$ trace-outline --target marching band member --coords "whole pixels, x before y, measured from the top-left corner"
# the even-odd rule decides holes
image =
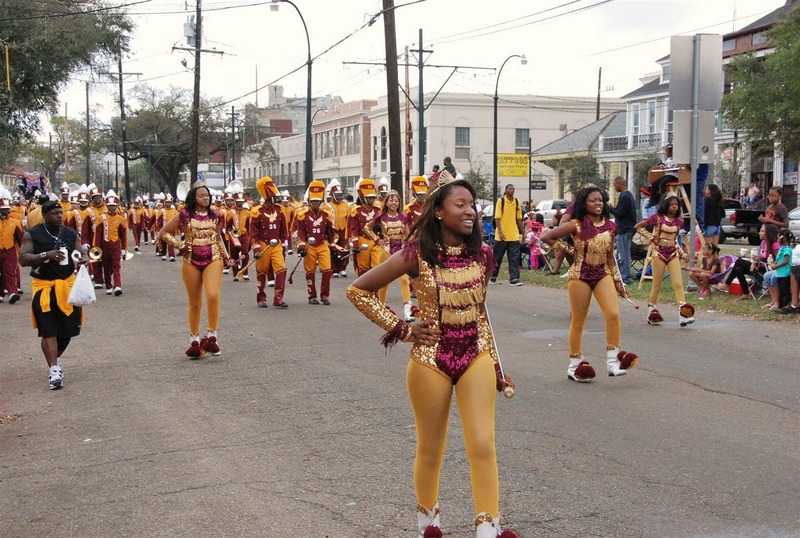
[[[26,208],[21,202],[22,199],[18,192],[12,195],[12,205],[9,217],[19,221],[20,225],[23,225],[24,218],[27,214],[26,212]]]
[[[451,183],[441,182],[426,204],[411,241],[387,261],[357,279],[347,290],[348,299],[369,319],[388,332],[382,340],[387,347],[399,341],[413,342],[406,373],[407,386],[416,424],[416,454],[414,471],[419,537],[441,537],[439,503],[440,470],[444,457],[450,410],[454,391],[458,403],[470,471],[477,538],[516,538],[516,533],[500,530],[498,467],[495,442],[495,391],[514,387],[510,378],[501,374],[485,303],[488,281],[494,262],[490,248],[481,242],[481,230],[474,206],[475,190],[468,182],[450,179]],[[412,324],[400,320],[379,301],[374,292],[398,278],[402,273],[415,277],[423,320]]]
[[[233,261],[229,256],[222,238],[223,223],[218,212],[211,207],[210,190],[203,184],[198,182],[185,196],[185,208],[169,220],[159,232],[159,239],[178,251],[183,257],[181,271],[188,298],[188,321],[190,333],[190,345],[185,354],[192,359],[201,358],[206,352],[215,356],[221,355],[217,332],[220,308],[220,291],[222,283],[222,268],[223,262],[232,267]],[[204,290],[205,291],[208,326],[206,336],[201,339],[199,334]],[[185,242],[178,238],[181,232],[185,234]]]
[[[298,207],[294,205],[294,203],[287,189],[281,193],[280,208],[284,216],[285,221],[287,225],[288,234],[290,239],[295,238],[297,233],[296,222],[296,211],[302,208],[302,205]],[[284,245],[289,255],[293,254],[293,250],[289,247],[287,241],[287,245]],[[268,280],[272,281],[273,277]]]
[[[69,185],[65,182],[63,182],[60,188],[60,198],[59,203],[62,209],[62,212],[65,218],[72,208],[70,200],[70,192]]]
[[[237,258],[239,254],[239,245],[234,243],[234,239],[231,234],[232,230],[231,223],[236,215],[235,204],[235,194],[229,185],[224,191],[223,199],[224,207],[221,212],[223,219],[223,225],[224,239],[228,252],[233,259]],[[223,274],[229,274],[229,267],[223,268]]]
[[[168,193],[164,197],[163,203],[164,205],[161,211],[159,225],[161,230],[166,223],[172,221],[179,212],[174,206],[174,199],[172,195]],[[167,243],[163,245],[161,259],[166,261],[168,253],[170,262],[176,262],[174,245],[170,243]]]
[[[145,246],[149,244],[149,239],[152,237],[155,244],[155,236],[152,229],[154,225],[154,218],[155,212],[153,208],[153,205],[146,195],[143,200],[142,209],[142,220],[141,227]]]
[[[381,210],[384,204],[386,198],[390,190],[390,182],[385,176],[380,178],[377,185],[377,197],[374,203],[375,208],[379,211]]]
[[[101,263],[106,290],[106,295],[122,296],[121,263],[121,258],[127,254],[127,220],[125,216],[117,212],[119,204],[119,199],[113,190],[109,190],[104,201],[108,211],[100,215],[94,237],[93,246],[100,248],[102,252]]]
[[[136,253],[140,253],[140,244],[144,221],[144,210],[142,207],[142,198],[138,195],[134,200],[133,206],[127,210],[128,218],[128,226],[132,233],[134,242],[134,250]]]
[[[322,181],[315,180],[310,183],[308,190],[309,207],[299,210],[296,214],[298,238],[297,249],[300,256],[304,258],[304,266],[307,285],[309,304],[316,305],[320,304],[329,305],[331,271],[330,245],[333,241],[334,233],[331,215],[326,209],[321,207],[324,196],[325,186]],[[321,274],[321,286],[320,295],[318,300],[315,282],[315,273],[318,264]]]
[[[347,224],[350,211],[350,205],[344,198],[344,194],[340,183],[335,177],[329,181],[328,190],[330,195],[330,199],[328,203],[333,220],[334,238],[331,249],[333,277],[347,277],[347,270],[348,258],[346,252],[348,248],[348,228]],[[335,246],[339,246],[338,250]]]
[[[238,238],[240,245],[240,255],[235,258],[236,264],[233,268],[234,274],[233,281],[238,281],[238,273],[244,268],[243,280],[250,281],[247,267],[250,257],[250,249],[249,228],[252,215],[249,205],[245,203],[244,193],[235,193],[235,208],[232,213],[235,214],[235,228],[238,232]]]
[[[409,230],[407,215],[399,211],[401,201],[398,191],[391,190],[384,200],[382,209],[378,215],[364,227],[364,235],[368,237],[380,245],[384,252],[382,262],[388,259],[390,255],[401,250]],[[409,280],[407,275],[401,275],[399,279],[404,309],[404,318],[406,322],[414,321],[410,296]],[[379,298],[385,305],[388,292],[388,286],[379,289]],[[380,235],[376,234],[372,229],[376,226],[380,228]]]
[[[94,241],[96,231],[101,215],[107,212],[107,208],[103,200],[103,193],[93,182],[88,186],[90,203],[88,207],[89,208],[90,228],[90,233],[89,237]],[[105,283],[104,278],[104,273],[102,264],[94,263],[89,265],[89,272],[93,279],[95,289],[99,289],[103,288]]]
[[[414,199],[404,207],[403,212],[407,215],[409,228],[413,227],[419,219],[422,211],[422,206],[428,193],[428,184],[427,179],[423,176],[415,176],[411,181],[413,195]]]
[[[357,272],[359,276],[380,263],[383,257],[383,250],[374,240],[365,235],[364,231],[367,224],[373,221],[378,213],[375,207],[376,194],[374,181],[368,177],[357,182],[358,202],[350,207],[350,217],[348,221],[349,235]]]
[[[0,303],[4,300],[6,294],[10,294],[9,304],[15,304],[20,298],[19,291],[19,284],[17,276],[19,270],[18,257],[24,234],[21,222],[11,217],[11,193],[4,188],[0,188],[0,272],[2,276],[2,287],[0,287]]]
[[[267,274],[271,269],[275,276],[273,307],[279,308],[289,308],[283,299],[285,289],[286,273],[284,254],[284,243],[291,249],[291,241],[288,235],[288,229],[283,213],[277,204],[279,197],[279,191],[270,177],[263,177],[257,181],[256,187],[265,201],[264,205],[260,208],[258,215],[251,220],[250,231],[250,243],[253,248],[253,255],[257,260],[256,264],[257,278],[257,294],[256,298],[258,307],[267,308],[265,288],[267,283]]]
[[[685,301],[681,269],[681,258],[686,254],[678,244],[678,236],[683,226],[679,201],[675,194],[669,193],[659,201],[657,213],[635,225],[635,231],[639,232],[641,236],[652,241],[654,245],[654,252],[651,259],[652,273],[652,286],[649,298],[647,323],[651,325],[659,325],[664,319],[656,307],[665,271],[669,272],[676,301],[679,306],[679,327],[685,327],[689,324],[694,323],[694,307]],[[654,226],[652,233],[648,232],[645,227]]]
[[[575,261],[569,268],[568,289],[571,313],[569,332],[569,357],[568,378],[578,382],[588,382],[596,376],[595,370],[582,354],[582,337],[591,300],[594,296],[605,318],[606,330],[606,364],[609,377],[625,375],[629,369],[636,365],[638,358],[635,354],[620,350],[621,328],[617,293],[623,296],[627,295],[614,255],[616,226],[611,220],[607,194],[592,184],[583,187],[577,194],[574,206],[573,219],[545,232],[540,238],[545,244],[552,245],[561,238],[569,235],[573,237]],[[565,248],[565,243],[561,240],[554,248]]]

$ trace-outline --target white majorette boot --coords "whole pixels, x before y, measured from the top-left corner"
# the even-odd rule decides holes
[[[612,347],[607,350],[607,368],[609,377],[626,375],[628,369],[632,368],[638,363],[638,357],[636,354],[619,350],[619,348]]]
[[[581,382],[588,382],[596,376],[595,371],[588,361],[584,359],[582,353],[570,354],[570,365],[568,369],[568,378],[574,381]]]
[[[648,304],[648,315],[647,320],[648,324],[653,325],[660,325],[661,322],[663,322],[663,318],[657,308],[652,304]]]
[[[476,538],[517,538],[517,534],[509,530],[502,531],[499,522],[499,517],[494,517],[484,512],[482,512],[477,515],[475,522],[476,532]]]
[[[682,303],[679,308],[679,323],[680,327],[684,327],[695,322],[694,316],[695,310],[691,304],[687,303]]]
[[[217,341],[217,335],[216,331],[211,331],[210,328],[207,332],[207,336],[202,340],[201,345],[204,351],[209,352],[213,356],[221,356],[221,351]]]
[[[441,538],[443,535],[440,526],[440,511],[438,501],[431,510],[429,510],[419,503],[417,506],[418,525],[419,537],[422,538]]]

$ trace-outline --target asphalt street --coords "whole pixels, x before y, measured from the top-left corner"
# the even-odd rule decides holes
[[[224,281],[219,337],[223,356],[190,362],[183,354],[188,345],[185,295],[178,264],[161,261],[148,250],[123,266],[123,296],[98,295],[98,303],[86,309],[86,325],[64,355],[65,388],[48,391],[47,371],[29,315],[29,277],[22,276],[26,293],[17,305],[0,304],[0,536],[191,536],[416,537],[416,503],[413,490],[414,422],[404,386],[409,346],[397,345],[387,357],[378,342],[382,332],[353,308],[343,295],[352,278],[333,280],[332,306],[308,306],[300,268],[286,294],[287,310],[256,308],[254,282]],[[622,301],[623,348],[640,354],[640,364],[627,376],[579,384],[566,380],[568,310],[566,291],[506,284],[490,287],[488,299],[503,364],[518,384],[515,398],[497,400],[497,439],[501,485],[501,508],[506,526],[524,537],[695,537],[800,536],[800,366],[796,324],[755,322],[698,309],[696,324],[681,330],[674,306],[664,306],[665,325],[647,327],[644,314]],[[470,481],[457,409],[454,405],[440,496],[445,537],[474,537]],[[592,306],[584,342],[584,353],[601,374],[605,354],[604,325],[598,307]],[[389,300],[400,311],[399,289],[392,286]]]

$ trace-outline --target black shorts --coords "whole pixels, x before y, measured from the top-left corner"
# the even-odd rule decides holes
[[[37,324],[38,336],[42,338],[56,337],[61,339],[74,337],[79,335],[82,321],[82,307],[73,306],[73,311],[69,316],[65,315],[58,307],[56,300],[55,288],[38,292],[33,296],[31,308]],[[40,302],[40,294],[50,292],[50,312],[42,312]]]

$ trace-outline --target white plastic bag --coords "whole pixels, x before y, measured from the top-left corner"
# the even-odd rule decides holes
[[[86,265],[81,265],[76,278],[71,289],[68,299],[68,303],[77,306],[88,306],[96,301],[96,294],[89,274]]]

